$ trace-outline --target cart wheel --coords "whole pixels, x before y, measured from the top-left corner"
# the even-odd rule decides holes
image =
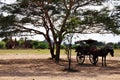
[[[78,52],[76,56],[77,63],[79,64],[83,64],[85,59],[85,55],[81,54],[81,52]]]
[[[89,58],[90,62],[95,65],[96,65],[96,64],[98,61],[98,57],[94,58],[95,57],[91,54],[90,53]]]

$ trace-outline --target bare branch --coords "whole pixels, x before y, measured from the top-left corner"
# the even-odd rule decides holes
[[[20,28],[21,29],[26,29],[22,31],[32,32],[32,31],[37,34],[40,34],[44,36],[46,35],[44,33],[34,29],[27,28],[18,24],[14,24],[14,26],[16,26]]]

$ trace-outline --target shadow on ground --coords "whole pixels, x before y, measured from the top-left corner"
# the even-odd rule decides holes
[[[107,67],[103,67],[102,68],[101,63],[99,63],[95,66],[89,63],[89,62],[82,65],[77,65],[76,60],[72,60],[72,67],[73,71],[69,72],[65,71],[65,70],[68,66],[68,62],[65,60],[61,60],[59,64],[56,64],[53,60],[49,59],[10,59],[2,60],[1,58],[0,63],[0,76],[22,76],[20,77],[29,76],[54,76],[52,75],[56,76],[73,75],[90,76],[96,76],[100,74],[106,75],[115,74],[120,74],[120,61],[114,60],[108,60],[107,62],[108,66]],[[74,71],[75,70],[77,71]]]

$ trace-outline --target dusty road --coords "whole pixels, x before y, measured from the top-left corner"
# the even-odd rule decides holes
[[[61,56],[62,59],[59,64],[57,64],[52,60],[48,59],[50,55],[29,54],[8,54],[4,55],[0,55],[0,80],[120,80],[120,57],[107,57],[107,67],[102,67],[101,65],[101,61],[100,59],[96,66],[92,65],[88,59],[87,57],[83,65],[79,65],[77,64],[74,56],[72,58],[72,65],[73,71],[69,72],[65,71],[64,69],[68,67],[68,62],[65,60],[67,60],[65,56]]]

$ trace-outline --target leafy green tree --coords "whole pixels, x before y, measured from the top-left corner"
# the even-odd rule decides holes
[[[48,49],[48,45],[47,42],[40,42],[40,48],[43,49]]]
[[[120,47],[116,42],[114,45],[114,47],[115,49],[119,49]]]
[[[107,0],[16,0],[18,1],[14,4],[4,5],[1,9],[8,13],[10,15],[2,17],[4,16],[2,14],[0,17],[0,27],[1,31],[0,32],[1,36],[6,36],[25,35],[34,35],[39,34],[44,36],[48,43],[50,50],[50,52],[53,59],[54,57],[56,61],[59,62],[60,54],[60,46],[62,41],[67,33],[71,33],[75,32],[80,33],[92,33],[93,31],[96,32],[103,32],[103,30],[107,30],[116,32],[118,27],[117,27],[115,22],[110,18],[106,14],[106,12],[92,11],[83,11],[85,10],[81,8],[88,5],[101,5],[101,3]],[[30,25],[33,27],[26,27],[26,25]],[[56,49],[54,52],[54,48]],[[107,22],[110,21],[112,22]]]
[[[33,48],[38,49],[48,49],[49,47],[48,48],[48,43],[43,41],[34,41],[32,42]]]
[[[60,49],[65,49],[65,46],[64,45],[60,45]]]
[[[4,41],[0,41],[0,49],[4,49],[6,44]]]
[[[24,44],[24,42],[23,38],[20,38],[20,40],[18,40],[18,44],[19,48],[23,48]]]
[[[38,48],[39,44],[39,41],[36,41],[36,40],[32,42],[33,48],[36,48],[34,49]]]

